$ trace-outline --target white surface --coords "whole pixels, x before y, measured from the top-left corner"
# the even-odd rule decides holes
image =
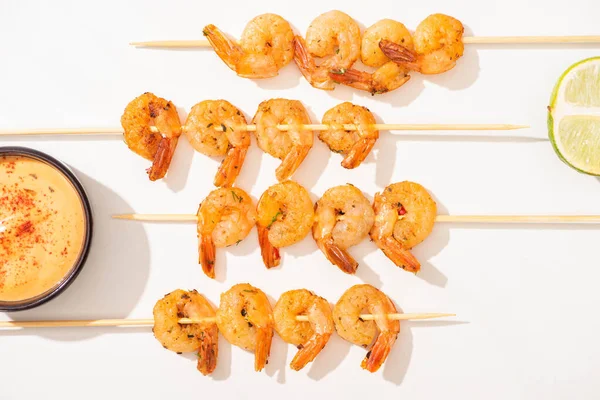
[[[334,302],[351,285],[365,281],[382,289],[406,312],[456,312],[456,322],[404,322],[398,341],[382,371],[372,375],[358,367],[366,351],[334,337],[314,364],[297,373],[287,367],[296,349],[275,338],[269,365],[263,373],[254,373],[252,355],[221,341],[219,364],[211,379],[196,372],[194,356],[180,356],[162,349],[148,328],[64,329],[0,333],[1,399],[65,398],[165,398],[180,395],[213,398],[366,398],[510,398],[598,398],[600,355],[597,282],[600,278],[597,251],[600,234],[597,227],[555,227],[438,225],[428,240],[414,250],[424,267],[418,277],[397,269],[367,240],[350,251],[361,261],[357,276],[346,276],[326,261],[309,236],[301,244],[283,250],[283,267],[268,272],[261,263],[255,231],[237,247],[218,252],[217,281],[206,279],[198,265],[194,225],[140,224],[109,220],[109,214],[127,212],[192,213],[211,188],[218,161],[196,153],[182,139],[166,182],[150,183],[143,170],[150,164],[129,151],[119,138],[52,138],[2,139],[3,144],[31,146],[62,159],[75,169],[88,190],[95,209],[96,229],[92,254],[81,276],[61,297],[36,310],[0,316],[0,319],[29,319],[149,317],[155,300],[175,288],[197,288],[216,304],[220,293],[235,283],[250,281],[276,300],[283,291],[304,286]],[[251,117],[260,101],[276,96],[303,100],[316,122],[333,105],[347,99],[371,108],[381,122],[531,123],[531,130],[491,134],[441,133],[398,136],[383,132],[374,152],[358,170],[346,171],[339,164],[341,160],[318,141],[295,177],[317,198],[330,186],[351,181],[370,197],[391,182],[409,179],[422,183],[437,197],[440,211],[455,214],[599,214],[600,181],[572,171],[557,158],[546,139],[546,106],[555,80],[571,63],[599,53],[599,46],[468,46],[457,67],[448,73],[424,79],[416,74],[406,86],[388,95],[373,97],[341,87],[331,94],[311,89],[292,64],[277,78],[256,83],[238,78],[210,51],[136,50],[126,44],[134,40],[201,38],[201,28],[209,22],[238,37],[248,19],[265,11],[280,13],[302,34],[314,16],[333,8],[342,9],[367,26],[383,17],[396,18],[411,28],[431,12],[445,12],[462,20],[475,35],[599,34],[597,0],[470,2],[424,1],[402,4],[393,0],[372,2],[324,1],[287,3],[283,1],[175,2],[158,1],[3,1],[0,5],[0,128],[116,127],[126,102],[146,90],[172,100],[185,111],[201,99],[226,98]],[[274,180],[275,159],[261,153],[254,142],[238,184],[257,198]]]

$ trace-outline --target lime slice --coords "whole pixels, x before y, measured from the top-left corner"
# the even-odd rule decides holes
[[[578,62],[565,71],[556,84],[551,97],[548,116],[549,137],[557,154],[567,164],[581,172],[593,175],[600,175],[600,57],[595,57]]]

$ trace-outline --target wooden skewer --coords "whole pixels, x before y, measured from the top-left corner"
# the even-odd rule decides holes
[[[490,131],[503,130],[513,130],[529,128],[529,125],[502,124],[375,124],[371,127],[378,130],[397,131],[473,131],[486,130]],[[123,135],[123,128],[67,128],[65,129],[30,129],[8,130],[0,130],[0,136],[13,136],[20,135],[24,136],[45,135]],[[322,124],[292,125],[287,125],[277,125],[277,128],[282,131],[287,131],[291,129],[297,129],[319,131],[324,131],[332,128],[328,125]],[[353,124],[346,124],[342,126],[344,130],[358,130],[357,126]],[[251,132],[256,131],[256,125],[246,125],[245,130]],[[223,126],[214,126],[213,129],[217,131],[223,131]],[[151,131],[158,132],[155,127],[151,127]]]
[[[600,215],[437,215],[436,222],[478,223],[496,223],[500,224],[521,223],[536,223],[540,224],[547,223],[568,223],[572,224],[591,223],[600,223]],[[197,216],[192,214],[122,214],[118,215],[113,215],[112,218],[117,219],[154,222],[197,222]]]
[[[556,44],[579,43],[600,43],[600,35],[583,35],[579,36],[487,36],[467,36],[463,37],[463,43],[468,44]],[[175,48],[210,48],[211,46],[208,40],[163,40],[161,41],[153,41],[131,42],[130,45],[136,47]]]
[[[65,320],[43,321],[6,321],[0,322],[0,328],[47,328],[70,327],[99,327],[122,326],[151,326],[155,323],[153,319],[101,319],[99,320]],[[448,317],[455,317],[457,314],[441,313],[396,313],[394,314],[387,314],[388,319],[393,320],[418,320]],[[178,320],[179,324],[189,324],[209,322],[215,322],[215,317],[210,318],[196,319],[182,318]],[[371,314],[363,314],[359,317],[364,320],[373,320],[378,316]],[[308,316],[299,316],[295,319],[299,321],[308,321]]]

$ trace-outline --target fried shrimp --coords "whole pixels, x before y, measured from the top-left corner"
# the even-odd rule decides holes
[[[201,204],[197,213],[198,221],[197,229],[199,241],[199,261],[205,274],[211,278],[215,278],[214,267],[216,256],[216,248],[229,246],[238,243],[248,235],[256,221],[256,210],[251,198],[245,191],[239,188],[220,188],[211,192]]]
[[[294,56],[294,33],[288,22],[277,14],[262,14],[251,20],[246,26],[241,36],[240,45],[230,39],[214,25],[208,25],[204,28],[203,32],[219,57],[233,70],[241,77],[256,79],[273,77],[277,75],[279,70],[290,62]]]
[[[289,246],[302,240],[309,232],[313,223],[314,215],[313,204],[306,189],[294,181],[287,181],[270,186],[262,195],[257,204],[257,225],[259,242],[264,263],[267,268],[271,268],[280,265],[279,248]]]
[[[290,367],[295,370],[300,370],[315,358],[325,346],[334,330],[334,326],[331,309],[328,301],[305,289],[298,289],[283,293],[275,305],[273,312],[275,324],[275,329],[285,342],[295,345],[299,350],[292,360]],[[297,321],[296,317],[301,315],[308,316],[308,321]]]
[[[372,343],[372,347],[361,363],[361,367],[371,372],[376,372],[385,361],[400,332],[400,326],[399,321],[388,320],[387,314],[397,312],[393,302],[382,292],[368,284],[354,285],[344,293],[334,307],[333,314],[336,331],[343,339],[366,348]],[[366,321],[359,317],[365,311],[376,316],[374,321]]]
[[[121,124],[124,130],[124,139],[129,148],[137,154],[152,161],[152,166],[148,169],[149,179],[153,181],[163,178],[166,174],[175,150],[181,131],[181,123],[176,108],[173,103],[148,92],[146,92],[133,100],[127,105],[121,119]],[[151,132],[153,127],[157,128],[158,132]]]
[[[344,102],[327,111],[323,117],[322,122],[324,124],[330,125],[331,129],[319,132],[319,139],[328,145],[331,151],[343,154],[344,158],[341,164],[344,168],[352,169],[358,167],[370,152],[379,136],[379,130],[373,129],[372,125],[376,123],[375,116],[365,107],[355,105],[349,102]],[[357,130],[348,131],[343,129],[343,124],[353,124],[357,125]]]
[[[339,69],[330,71],[330,77],[336,82],[375,94],[385,93],[398,88],[407,82],[410,78],[408,68],[390,60],[382,51],[379,46],[382,40],[387,40],[401,45],[412,50],[413,46],[411,34],[402,23],[389,19],[383,19],[368,28],[363,34],[361,48],[361,59],[364,65],[379,68],[372,73],[351,69]],[[408,56],[405,61],[412,61],[414,57]]]
[[[235,285],[221,295],[220,304],[216,314],[216,319],[219,330],[230,343],[249,351],[253,351],[255,355],[255,371],[261,371],[268,361],[273,333],[273,316],[271,306],[267,297],[261,290],[246,283]]]
[[[349,69],[360,56],[360,29],[357,23],[349,16],[341,11],[333,10],[320,15],[310,24],[306,34],[306,41],[299,36],[295,36],[294,43],[295,50],[294,59],[303,75],[312,86],[320,89],[333,90],[335,86],[333,81],[329,75],[329,70]],[[314,57],[322,58],[321,63],[317,65]]]
[[[153,332],[156,338],[165,348],[179,353],[186,352],[198,352],[198,361],[197,368],[204,376],[212,373],[216,367],[218,352],[218,331],[216,323],[204,321],[191,324],[182,324],[178,322],[180,318],[203,319],[215,317],[215,311],[209,301],[195,290],[189,291],[178,289],[166,295],[156,303],[153,310],[154,322]]]
[[[290,178],[305,158],[313,145],[314,135],[311,130],[305,130],[297,126],[311,123],[310,118],[302,103],[296,100],[278,99],[272,99],[261,102],[252,122],[256,125],[256,136],[259,147],[267,153],[283,161],[276,171],[276,177],[280,181]],[[277,128],[278,124],[292,125],[292,128],[286,131],[282,131]]]
[[[389,58],[412,70],[415,70],[424,74],[437,74],[445,72],[453,68],[459,58],[463,55],[464,49],[462,38],[464,28],[461,22],[454,18],[443,14],[432,14],[419,24],[413,36],[414,50],[403,45],[386,40],[381,41],[380,46],[384,54]]]
[[[250,145],[250,135],[246,130],[246,120],[243,114],[229,102],[224,100],[206,100],[195,105],[188,115],[184,128],[184,132],[193,148],[203,154],[210,156],[225,156],[214,180],[215,187],[228,187],[232,185],[240,172]]]
[[[371,238],[384,253],[395,265],[412,272],[418,272],[420,268],[420,262],[411,254],[409,250],[424,240],[432,231],[437,213],[436,204],[424,187],[416,183],[405,181],[387,186],[382,193],[377,193],[374,198],[375,222],[370,233]]]
[[[369,202],[359,189],[350,184],[329,188],[317,202],[315,210],[315,222],[313,226],[313,236],[318,246],[330,262],[337,266],[343,271],[350,274],[354,274],[359,264],[347,252],[348,248],[359,243],[368,233],[374,223],[374,212]]]

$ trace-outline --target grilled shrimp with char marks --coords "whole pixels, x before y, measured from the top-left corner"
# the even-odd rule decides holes
[[[176,108],[173,103],[148,92],[146,92],[133,100],[127,105],[121,119],[121,123],[124,130],[124,139],[129,148],[137,154],[153,162],[147,172],[151,181],[162,179],[166,174],[174,154],[181,131],[181,123]],[[156,128],[159,132],[153,132],[151,128]]]
[[[375,222],[370,233],[371,238],[390,260],[396,265],[408,271],[417,273],[420,269],[420,263],[409,250],[424,240],[432,231],[437,213],[437,207],[435,202],[424,187],[414,182],[405,181],[387,186],[382,192],[376,194],[374,200]]]
[[[250,143],[250,135],[246,128],[247,122],[241,111],[225,100],[205,100],[192,107],[184,126],[184,132],[193,148],[203,154],[210,156],[225,156],[225,157],[215,176],[214,183],[217,187],[228,187],[232,185],[239,174],[243,165]]]
[[[166,295],[155,304],[153,311],[154,321],[153,332],[157,340],[167,349],[180,353],[185,352],[197,352],[198,356],[197,368],[204,376],[212,373],[216,367],[218,354],[218,331],[216,323],[206,319],[214,319],[215,311],[211,304],[200,294],[196,290],[188,291],[178,289]],[[181,324],[177,321],[182,318],[201,320],[192,324]]]
[[[387,314],[398,312],[392,301],[382,292],[368,284],[354,285],[344,293],[334,307],[333,316],[337,332],[343,339],[366,348],[372,344],[371,348],[361,363],[361,367],[371,372],[375,372],[379,369],[386,359],[397,338],[400,328],[399,321],[387,319]],[[360,316],[365,310],[371,314],[375,315],[375,320],[363,320]]]
[[[294,56],[294,34],[288,22],[277,14],[262,14],[251,20],[245,27],[239,44],[229,38],[214,25],[208,25],[204,28],[203,32],[219,57],[233,70],[241,77],[256,79],[273,77],[278,75],[278,71],[290,62]]]
[[[280,182],[291,177],[305,158],[312,147],[314,139],[313,130],[302,129],[302,125],[311,123],[310,118],[302,103],[296,100],[290,100],[277,98],[261,102],[252,122],[256,125],[256,136],[259,147],[267,153],[283,161],[276,171],[276,177]],[[276,127],[280,124],[289,125],[290,129],[282,131]]]
[[[268,269],[279,265],[280,261],[279,248],[289,246],[302,240],[310,231],[314,218],[314,207],[309,195],[305,188],[293,181],[287,181],[270,186],[260,197],[257,206],[257,225],[259,242],[264,263]]]
[[[315,210],[315,222],[313,226],[313,236],[318,246],[330,262],[337,266],[344,272],[351,274],[355,273],[358,264],[347,251],[348,248],[359,243],[368,233],[374,223],[374,213],[370,203],[359,189],[350,184],[329,188],[317,202]]]
[[[289,366],[293,369],[298,371],[314,360],[327,343],[335,329],[332,316],[332,312],[328,301],[305,289],[298,289],[283,293],[277,302],[273,311],[276,331],[285,342],[295,345],[299,349]],[[302,315],[308,317],[308,321],[299,321],[295,318]]]
[[[261,371],[268,361],[273,333],[273,315],[270,303],[265,293],[249,284],[245,283],[235,285],[221,295],[220,304],[216,314],[216,319],[219,330],[230,343],[249,351],[253,351],[255,355],[255,371]]]
[[[251,198],[243,189],[235,188],[220,188],[212,191],[201,204],[197,214],[198,222],[197,229],[199,241],[199,261],[205,274],[211,278],[215,277],[214,268],[216,257],[216,248],[229,246],[238,243],[248,235],[256,221],[256,210]]]
[[[357,23],[349,16],[341,11],[333,10],[320,15],[310,24],[306,34],[306,42],[301,36],[296,36],[294,40],[295,51],[294,59],[303,75],[313,87],[326,90],[332,90],[336,87],[328,72],[332,70],[349,69],[360,56],[360,29]],[[321,58],[321,62],[318,66],[314,57]]]

